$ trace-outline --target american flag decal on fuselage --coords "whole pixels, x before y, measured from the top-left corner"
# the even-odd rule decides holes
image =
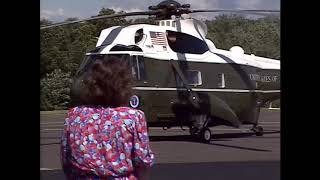
[[[165,46],[167,45],[165,33],[163,32],[156,32],[150,31],[150,35],[152,44],[155,45],[160,45]]]

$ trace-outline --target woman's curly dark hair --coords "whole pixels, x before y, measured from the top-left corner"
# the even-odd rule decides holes
[[[130,66],[127,61],[121,59],[113,56],[106,56],[102,59],[98,59],[93,63],[84,77],[83,81],[86,91],[81,99],[88,105],[100,106],[115,107],[123,106],[128,105],[129,99],[132,95],[133,77],[131,71]]]

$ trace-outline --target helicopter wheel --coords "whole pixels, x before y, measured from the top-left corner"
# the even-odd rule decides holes
[[[205,143],[209,143],[211,139],[211,135],[212,137],[210,129],[208,127],[204,127],[201,131],[200,135],[201,141]]]
[[[263,128],[260,126],[254,126],[252,129],[253,133],[254,132],[256,136],[263,136]]]
[[[212,137],[211,131],[210,130],[207,126],[207,125],[211,119],[208,115],[204,114],[200,114],[202,115],[197,115],[192,117],[195,119],[195,125],[193,126],[191,126],[190,131],[189,129],[191,135],[194,135],[199,140],[204,143],[209,143]]]

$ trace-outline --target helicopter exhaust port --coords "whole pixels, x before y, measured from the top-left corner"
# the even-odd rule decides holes
[[[244,53],[244,51],[242,47],[238,46],[232,46],[234,47],[230,48],[230,52],[237,55],[243,55]]]

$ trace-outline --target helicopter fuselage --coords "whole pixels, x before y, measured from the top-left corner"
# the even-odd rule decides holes
[[[125,27],[115,26],[102,31],[95,49],[87,54],[87,61],[93,60],[96,55],[119,56],[130,62],[136,82],[134,89],[135,94],[130,101],[130,106],[141,109],[145,112],[148,122],[148,126],[193,126],[194,122],[191,117],[195,115],[204,114],[214,119],[207,124],[211,126],[223,124],[238,127],[242,124],[258,124],[259,109],[266,103],[280,98],[280,61],[251,55],[245,55],[240,47],[235,47],[229,51],[217,49],[211,41],[205,38],[206,32],[206,26],[202,23],[192,19],[186,20],[171,20],[159,22],[159,26],[143,24]]]

